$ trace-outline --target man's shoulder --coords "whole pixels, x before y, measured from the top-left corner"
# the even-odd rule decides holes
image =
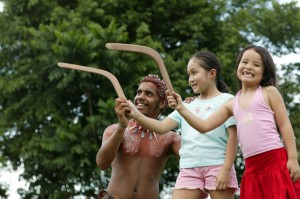
[[[109,127],[108,125],[106,129],[110,129],[113,128],[113,129],[117,128],[118,123],[113,123],[115,124],[110,124]]]
[[[104,130],[104,134],[110,134],[115,131],[118,125],[119,124],[116,123],[112,124],[106,127],[105,132]]]
[[[170,131],[166,133],[162,135],[161,134],[162,138],[170,139],[171,137],[174,141],[175,140],[179,138],[180,140],[180,135],[174,131]]]

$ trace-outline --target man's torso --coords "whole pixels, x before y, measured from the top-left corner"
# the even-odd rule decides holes
[[[169,132],[163,135],[158,135],[146,130],[140,129],[137,131],[131,123],[124,134],[122,142],[119,149],[118,154],[112,163],[112,176],[108,188],[108,192],[113,195],[119,196],[123,199],[131,199],[135,198],[152,199],[159,198],[159,183],[160,177],[166,163],[166,162],[172,151],[171,147],[174,141],[174,132]]]

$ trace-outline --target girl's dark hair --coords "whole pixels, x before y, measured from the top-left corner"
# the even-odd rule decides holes
[[[213,53],[209,51],[201,51],[196,53],[189,59],[195,59],[199,65],[201,67],[207,71],[209,71],[213,69],[215,69],[217,73],[216,76],[216,85],[218,90],[223,93],[228,93],[229,91],[228,87],[227,86],[223,80],[222,82],[221,75],[221,65],[217,56]]]
[[[276,74],[276,70],[274,62],[271,55],[270,54],[266,49],[260,46],[253,45],[249,45],[245,47],[239,54],[236,61],[236,66],[235,71],[237,72],[238,67],[243,55],[246,50],[253,49],[259,54],[260,54],[263,64],[264,67],[263,78],[260,84],[262,87],[269,86],[273,86],[277,87]],[[240,86],[241,89],[241,81],[238,79]]]

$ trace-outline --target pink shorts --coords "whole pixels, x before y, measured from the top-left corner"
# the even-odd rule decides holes
[[[205,194],[202,194],[201,199],[203,199],[207,198],[208,194],[207,190],[216,190],[216,177],[222,169],[222,165],[217,165],[213,166],[206,166],[194,168],[184,168],[180,169],[180,172],[177,178],[176,183],[174,189],[198,189],[202,190]],[[230,177],[229,188],[233,188],[236,192],[238,189],[238,183],[235,170],[233,166],[230,173]]]

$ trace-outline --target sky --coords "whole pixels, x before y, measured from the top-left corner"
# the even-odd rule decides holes
[[[17,193],[17,189],[21,187],[23,188],[27,187],[25,182],[21,181],[18,180],[19,176],[22,172],[22,169],[19,170],[13,173],[11,168],[6,168],[8,169],[0,169],[0,181],[3,182],[4,182],[10,185],[9,194],[10,195],[8,199],[16,199],[20,198],[18,194]],[[287,55],[280,57],[273,56],[274,61],[276,65],[287,64],[289,63],[300,62],[300,54],[291,54]],[[0,13],[3,9],[3,4],[0,0]],[[280,2],[286,2],[290,0],[288,0],[280,0]],[[298,4],[300,7],[300,0],[298,0]]]

